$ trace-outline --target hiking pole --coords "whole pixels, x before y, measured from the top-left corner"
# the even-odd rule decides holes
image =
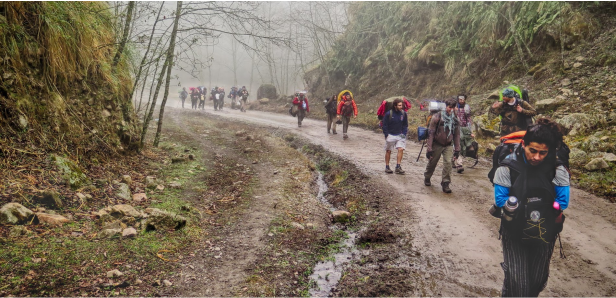
[[[426,140],[424,140],[422,144],[422,147],[421,148],[418,156],[416,161],[417,163],[421,155],[423,148],[425,144]]]

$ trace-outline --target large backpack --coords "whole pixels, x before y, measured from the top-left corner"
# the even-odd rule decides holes
[[[354,111],[353,108],[353,100],[345,100],[343,104],[341,110],[341,115],[345,117],[350,117],[352,116]]]
[[[507,135],[500,138],[501,143],[496,147],[492,156],[492,167],[488,174],[489,181],[493,183],[493,180],[497,169],[500,165],[503,160],[514,151],[516,145],[520,144],[525,135],[526,131],[518,131]],[[569,156],[570,150],[568,146],[563,142],[556,149],[556,153],[557,165],[564,165],[568,171],[569,168]]]

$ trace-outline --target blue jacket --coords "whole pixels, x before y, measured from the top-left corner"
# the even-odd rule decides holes
[[[407,135],[408,129],[408,122],[407,113],[403,111],[396,111],[392,110],[386,112],[383,117],[383,125],[382,129],[385,136],[386,137],[391,134],[392,135]],[[394,112],[393,113],[390,121],[390,113]]]

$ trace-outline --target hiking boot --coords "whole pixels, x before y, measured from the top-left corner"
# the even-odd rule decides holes
[[[395,173],[398,174],[403,174],[406,172],[399,166],[395,168]]]
[[[424,180],[424,184],[427,186],[431,186],[430,178],[425,178]]]
[[[327,133],[330,134],[330,130],[328,130]]]
[[[393,172],[390,168],[389,166],[386,166],[385,172],[389,174],[393,173]]]
[[[334,134],[334,135],[338,133],[335,131],[333,131],[332,134]]]
[[[442,183],[441,186],[442,184],[442,189],[444,193],[451,193],[452,191],[449,187],[449,183]]]
[[[457,173],[463,173],[464,171],[464,170],[463,166],[457,166],[456,169],[457,169]]]
[[[343,139],[348,139],[348,136],[345,132],[343,135]]]

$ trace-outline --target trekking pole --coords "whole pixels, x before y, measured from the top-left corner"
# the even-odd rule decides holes
[[[421,148],[418,156],[416,161],[417,163],[421,155],[423,148],[425,144],[426,140],[424,140],[422,144],[422,147]]]

